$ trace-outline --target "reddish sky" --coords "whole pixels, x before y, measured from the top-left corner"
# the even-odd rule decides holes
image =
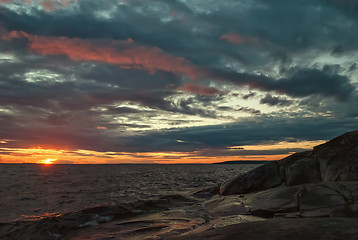
[[[358,129],[358,72],[357,68],[358,56],[358,5],[355,1],[329,0],[276,1],[250,0],[235,1],[179,0],[166,1],[160,0],[0,0],[0,162],[105,163],[208,163],[233,160],[276,160],[295,152],[305,150],[345,132]]]

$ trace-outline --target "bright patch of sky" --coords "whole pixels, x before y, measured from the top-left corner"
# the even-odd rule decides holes
[[[64,82],[69,81],[68,77],[66,77],[62,75],[55,72],[52,72],[48,70],[44,69],[40,70],[38,70],[26,72],[24,75],[24,80],[31,83],[42,82],[49,84],[52,83],[60,82]]]

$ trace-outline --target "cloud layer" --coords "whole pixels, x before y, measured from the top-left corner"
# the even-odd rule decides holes
[[[113,161],[125,153],[135,158],[136,154],[165,152],[178,154],[176,159],[215,157],[241,157],[258,155],[287,154],[298,149],[253,151],[227,150],[231,147],[286,141],[325,140],[347,131],[357,129],[358,75],[356,64],[358,57],[358,13],[358,5],[352,1],[330,0],[273,1],[255,0],[231,1],[175,0],[171,1],[117,0],[45,0],[41,1],[1,0],[0,5],[0,139],[1,162],[12,150],[36,147],[105,152],[114,152],[107,158]],[[175,163],[175,157],[167,155]]]

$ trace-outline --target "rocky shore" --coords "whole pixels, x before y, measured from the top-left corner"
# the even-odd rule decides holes
[[[20,222],[0,225],[0,239],[163,239],[207,239],[211,240],[228,239],[301,239],[329,240],[334,239],[358,239],[358,131],[353,131],[340,136],[307,152],[297,153],[281,160],[267,163],[244,174],[238,176],[218,186],[214,186],[185,196],[170,196],[154,201],[147,201],[138,206],[133,205],[119,206],[112,208],[98,208],[82,212],[76,215],[67,215],[36,222]]]
[[[317,146],[311,151],[294,154],[281,160],[265,164],[247,173],[238,176],[222,184],[220,188],[220,196],[215,196],[205,204],[211,213],[219,218],[226,215],[235,216],[252,216],[259,217],[265,221],[250,220],[246,218],[249,223],[237,223],[222,227],[215,227],[203,232],[186,235],[187,239],[332,239],[358,239],[358,181],[358,131],[353,131],[340,136],[324,144]]]

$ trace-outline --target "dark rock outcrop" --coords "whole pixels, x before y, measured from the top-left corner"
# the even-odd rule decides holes
[[[227,195],[239,193],[247,193],[271,188],[282,184],[282,180],[280,176],[280,170],[279,166],[275,160],[274,162],[270,162],[252,170],[242,175],[240,175],[233,179],[223,184],[220,188],[220,193],[223,195]]]
[[[264,239],[317,239],[358,239],[358,232],[357,228],[358,218],[358,131],[353,131],[338,137],[309,151],[294,154],[279,161],[270,162],[224,183],[220,188],[221,195],[217,195],[204,202],[203,206],[207,213],[212,216],[212,220],[191,231],[186,232],[177,236],[163,237],[163,239]]]
[[[343,181],[339,182],[316,183],[292,186],[284,186],[278,187],[243,195],[218,196],[206,202],[205,206],[212,215],[216,217],[234,215],[250,215],[265,218],[298,218],[305,217],[309,218],[316,217],[358,217],[358,211],[357,207],[358,197],[358,181]]]
[[[292,186],[310,183],[345,181],[353,181],[358,180],[358,131],[353,131],[342,135],[324,144],[314,147],[313,151],[308,151],[291,155],[279,161],[270,162],[242,175],[237,176],[237,177],[226,182],[219,188],[222,195],[239,194],[244,194],[252,192],[264,190],[279,186]]]
[[[346,182],[341,182],[319,183],[300,185],[288,187],[285,186],[266,190],[245,195],[242,205],[246,207],[251,215],[268,218],[275,217],[297,218],[300,217],[358,217],[358,213],[354,206],[358,200],[357,195],[353,197],[353,193],[358,191],[358,181],[348,181]]]

